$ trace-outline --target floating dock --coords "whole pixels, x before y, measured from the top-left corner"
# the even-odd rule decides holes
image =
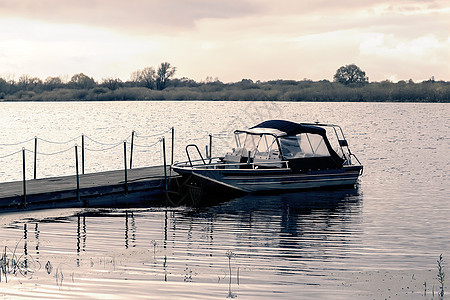
[[[199,201],[201,195],[199,187],[187,180],[181,180],[182,177],[171,169],[174,159],[174,126],[165,131],[150,135],[139,135],[133,130],[129,136],[117,143],[104,143],[83,134],[65,141],[52,141],[36,137],[19,142],[8,141],[8,143],[0,144],[0,147],[17,147],[34,141],[34,150],[23,148],[0,157],[2,160],[21,153],[22,159],[22,181],[0,183],[0,212],[37,209],[83,207],[144,207],[160,205],[169,205],[178,206],[183,204],[194,205]],[[75,174],[71,175],[42,178],[37,178],[37,157],[48,157],[66,152],[74,150],[75,166]],[[103,152],[107,151],[123,145],[124,169],[85,174],[85,160],[86,152]],[[160,152],[162,158],[161,165],[136,168],[132,167],[133,153],[135,148],[154,149],[155,154]],[[38,143],[65,145],[81,140],[81,147],[76,144],[65,149],[54,152],[48,153],[38,151]],[[26,153],[31,153],[33,158],[33,179],[27,179],[26,173],[27,169]],[[212,141],[212,135],[209,134],[209,149],[206,145],[207,157],[211,157]],[[165,135],[170,133],[170,152],[166,150],[166,142]],[[142,140],[145,144],[134,144],[135,139]],[[156,147],[161,145],[161,151]]]
[[[31,209],[81,207],[131,207],[164,204],[167,181],[179,175],[170,171],[170,167],[158,166],[148,167],[124,170],[107,171],[89,174],[76,175],[0,183],[0,212],[25,209]]]

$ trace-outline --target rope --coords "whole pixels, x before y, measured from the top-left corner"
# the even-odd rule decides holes
[[[230,139],[231,136],[227,134],[215,134],[217,135],[212,135],[213,138],[220,139]]]
[[[80,135],[76,137],[69,140],[65,142],[58,142],[46,140],[41,138],[37,138],[37,139],[47,143],[56,144],[62,145],[63,144],[67,144],[76,140],[77,139],[78,139],[82,136]]]
[[[103,143],[95,140],[90,137],[85,135],[86,138],[95,143],[106,146],[115,146],[119,145],[115,143],[114,144],[110,143]],[[124,141],[128,140],[131,136],[130,134],[129,136],[122,140]],[[124,142],[121,142],[118,144],[122,143]]]
[[[94,149],[86,148],[86,147],[83,149],[90,151],[97,151],[97,152],[109,150],[119,146],[123,144],[123,142],[120,142],[116,144],[102,144],[105,145],[112,145],[111,147],[100,149]]]
[[[64,150],[59,151],[51,153],[36,152],[36,154],[47,156],[50,156],[60,154],[68,151],[75,148],[73,147],[75,146],[71,146],[71,147]],[[35,152],[31,150],[26,149],[24,150],[30,153],[35,153]]]
[[[22,141],[14,143],[0,143],[0,146],[16,146],[35,140],[33,139],[37,139],[41,141],[46,143],[57,144],[61,145],[70,143],[82,137],[79,135],[69,140],[62,142],[56,141],[52,141],[37,137],[32,138]],[[93,139],[85,134],[85,137],[95,143],[107,146],[117,145],[114,143],[103,143]],[[162,133],[149,136],[138,136],[141,137],[150,137],[155,136],[169,132],[171,129],[167,130],[169,131],[162,132]],[[123,140],[128,140],[131,136],[131,134],[130,134]],[[137,138],[137,133],[136,136]]]
[[[36,152],[36,154],[41,155],[48,156],[57,155],[68,151],[72,149],[76,146],[72,146],[68,148],[60,151],[50,153],[40,152]],[[85,150],[90,151],[97,151],[97,152],[109,150],[114,148],[117,147],[123,143],[121,142],[114,144],[111,147],[99,149],[92,149],[85,147]],[[134,144],[135,147],[146,148],[150,148],[156,146],[161,141],[157,141],[152,144],[148,145],[142,145]],[[0,156],[0,159],[6,158],[14,155],[21,152],[23,150],[18,150],[18,151],[2,156]],[[35,154],[35,151],[27,149],[25,149],[26,152]]]
[[[167,130],[156,134],[150,135],[138,135],[137,131],[136,133],[135,131],[135,137],[146,138],[154,137],[159,136],[160,136],[169,132],[171,132],[172,128],[170,128]]]
[[[188,140],[191,142],[198,141],[202,141],[203,139],[203,141],[207,138],[203,136],[202,137],[191,139]]]
[[[153,144],[149,145],[144,145],[134,144],[133,143],[134,147],[149,148],[153,147],[159,143],[161,142],[159,141],[154,142]]]
[[[31,141],[35,139],[34,138],[30,138],[30,139],[20,142],[8,144],[9,143],[1,144],[0,145],[1,146],[15,146],[23,144]]]
[[[53,141],[45,139],[38,137],[31,138],[26,140],[14,143],[0,143],[0,146],[16,146],[27,143],[36,139],[46,143],[62,145],[70,143],[82,137],[79,135],[69,140],[61,142],[57,141]],[[135,133],[135,137],[144,138],[148,138],[153,137],[160,136],[169,132],[173,129],[169,128],[168,130],[156,134],[150,135],[138,135],[136,131]],[[95,143],[106,146],[115,146],[118,144],[114,143],[105,143],[95,140],[89,136],[85,135],[86,138]],[[122,140],[124,141],[128,140],[131,136],[131,134],[124,139]]]
[[[1,156],[0,159],[6,158],[14,155],[18,153],[22,152],[22,150],[19,150],[15,152],[4,156]]]

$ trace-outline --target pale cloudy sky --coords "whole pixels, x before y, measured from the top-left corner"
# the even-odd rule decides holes
[[[211,0],[0,0],[0,76],[9,77],[27,74],[44,79],[48,76],[71,75],[82,72],[98,80],[113,76],[127,81],[133,71],[167,61],[177,67],[176,77],[188,77],[201,82],[208,76],[216,77],[225,82],[240,81],[243,77],[255,80],[292,79],[331,80],[337,68],[346,64],[355,63],[365,71],[371,81],[392,80],[425,80],[433,76],[438,80],[450,81],[450,0]]]

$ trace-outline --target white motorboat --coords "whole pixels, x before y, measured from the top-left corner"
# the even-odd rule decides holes
[[[297,123],[281,120],[269,120],[245,130],[238,130],[234,131],[235,146],[231,151],[220,157],[203,157],[196,145],[192,144],[186,146],[187,161],[173,164],[172,169],[183,177],[182,181],[176,184],[175,189],[180,195],[185,193],[184,200],[188,198],[192,200],[192,204],[196,204],[201,197],[219,191],[237,191],[246,193],[295,190],[355,185],[364,168],[355,155],[351,152],[342,130],[338,125],[314,123]],[[196,150],[201,159],[191,160],[192,149]]]

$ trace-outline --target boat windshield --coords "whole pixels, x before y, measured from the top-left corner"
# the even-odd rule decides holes
[[[269,134],[256,134],[240,133],[236,133],[235,138],[236,148],[233,148],[233,155],[239,155],[242,157],[248,157],[248,153],[250,152],[250,156],[253,157],[257,156],[261,158],[264,157],[278,157],[279,153],[278,144],[276,139],[273,135]]]
[[[330,156],[330,154],[322,136],[317,134],[305,133],[295,135],[282,137],[280,138],[281,150],[284,157],[288,159],[296,158],[309,157],[313,157]]]
[[[268,156],[271,154],[278,153],[278,144],[276,143],[276,139],[273,135],[267,134],[256,135],[254,134],[246,134],[244,141],[241,147],[246,150],[246,153],[242,153],[246,156],[248,156],[248,151],[252,157],[256,155],[261,156]]]
[[[276,139],[274,136],[265,134],[260,137],[257,147],[257,151],[259,155],[263,155],[273,153],[274,151],[278,151],[278,144],[276,143]]]

